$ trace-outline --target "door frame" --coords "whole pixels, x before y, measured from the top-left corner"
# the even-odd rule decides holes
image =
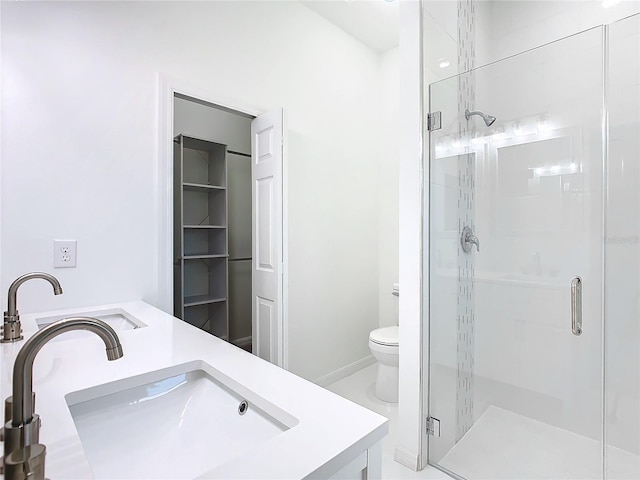
[[[155,306],[173,316],[173,153],[174,97],[176,93],[255,117],[259,116],[267,111],[220,94],[211,90],[205,90],[158,72],[158,127],[157,216],[157,239],[157,276],[158,280]],[[282,153],[282,255],[282,297],[278,306],[281,312],[281,339],[277,353],[278,365],[288,370],[288,222],[288,165],[287,142],[283,140]],[[286,135],[286,122],[283,126],[283,139]]]

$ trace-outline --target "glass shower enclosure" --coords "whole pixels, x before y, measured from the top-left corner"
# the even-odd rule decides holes
[[[428,377],[428,462],[454,476],[468,479],[563,478],[639,478],[639,304],[639,184],[640,180],[638,47],[639,15],[605,26],[599,27],[429,85],[429,111],[440,127],[429,131],[427,181],[429,221],[428,292],[429,338]]]

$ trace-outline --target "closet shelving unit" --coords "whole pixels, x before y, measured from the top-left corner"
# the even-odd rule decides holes
[[[216,336],[228,340],[229,331],[228,298],[228,242],[227,171],[227,146],[179,134],[174,140],[174,315],[179,318]]]

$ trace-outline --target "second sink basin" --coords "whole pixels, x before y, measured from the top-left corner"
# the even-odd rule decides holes
[[[147,325],[126,311],[120,308],[114,308],[110,309],[95,310],[70,314],[36,318],[36,323],[39,330],[50,324],[65,318],[81,316],[96,318],[105,322],[118,332],[146,327]],[[62,340],[74,338],[91,337],[92,334],[85,331],[79,330],[77,331],[69,332],[56,338],[56,340]]]
[[[235,382],[203,362],[192,362],[67,394],[66,400],[86,455],[96,479],[143,479],[194,478],[227,461],[242,455],[249,455],[256,446],[294,426],[298,422],[295,418]]]

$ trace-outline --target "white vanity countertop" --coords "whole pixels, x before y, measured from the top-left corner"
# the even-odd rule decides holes
[[[307,477],[326,478],[384,437],[388,431],[387,419],[191,326],[141,301],[123,303],[20,315],[26,339],[37,331],[36,318],[106,309],[122,308],[149,326],[142,328],[118,332],[124,353],[122,359],[107,362],[104,344],[97,336],[64,340],[64,334],[47,343],[37,355],[34,366],[35,411],[41,416],[40,443],[46,444],[46,476],[52,480],[93,478],[65,398],[68,393],[113,381],[200,359],[299,420],[297,425],[248,452],[240,452],[237,458],[206,473],[202,478],[290,479]],[[24,341],[13,344],[1,344],[0,399],[11,395],[11,381],[13,361]],[[159,462],[180,462],[177,458],[158,458]]]

